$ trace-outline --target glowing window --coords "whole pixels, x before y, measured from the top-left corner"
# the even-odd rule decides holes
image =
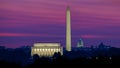
[[[56,49],[57,53],[59,50],[60,49]]]
[[[42,49],[43,52],[45,49]]]
[[[53,51],[53,49],[50,50]]]
[[[33,50],[36,51],[36,49]]]
[[[36,50],[39,51],[39,49]]]

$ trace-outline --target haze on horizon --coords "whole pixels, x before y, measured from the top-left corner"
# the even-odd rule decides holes
[[[58,42],[62,43],[62,46],[65,46],[65,28],[66,9],[69,4],[71,11],[71,15],[72,35],[72,46],[77,46],[77,41],[78,43],[79,38],[83,38],[85,45],[86,46],[97,45],[102,42],[106,44],[106,45],[110,45],[116,47],[120,47],[120,7],[120,1],[118,0],[68,0],[70,1],[66,0],[0,0],[0,45],[6,46],[7,47],[11,47],[13,48],[22,46],[27,45],[31,45],[36,42]]]

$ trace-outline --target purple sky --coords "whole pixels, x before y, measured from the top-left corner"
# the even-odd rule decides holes
[[[67,5],[69,5],[71,10],[71,15],[72,35],[72,46],[76,46],[77,41],[78,43],[79,38],[83,38],[85,45],[86,46],[97,45],[101,42],[103,42],[107,45],[110,45],[116,47],[120,47],[120,0],[0,0],[0,45],[2,45],[8,47],[12,47],[14,48],[26,45],[30,45],[31,46],[36,42],[59,42],[63,45],[61,46],[65,46],[65,21],[66,9]]]

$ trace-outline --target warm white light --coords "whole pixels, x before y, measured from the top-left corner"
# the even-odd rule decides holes
[[[52,46],[52,43],[51,46],[48,46],[48,43],[47,45],[46,43],[47,46],[39,46],[32,47],[32,52],[31,50],[32,54],[31,52],[32,57],[34,54],[38,54],[40,56],[45,56],[52,57],[53,56],[55,52],[59,52],[60,48],[61,50],[60,46]]]
[[[36,50],[39,51],[39,49]]]
[[[53,51],[53,49],[50,50]]]
[[[36,51],[36,49],[33,50]]]

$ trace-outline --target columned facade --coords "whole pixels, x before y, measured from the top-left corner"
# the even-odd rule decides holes
[[[55,54],[53,53],[56,53],[60,52],[61,55],[63,55],[63,49],[60,45],[59,43],[38,43],[33,45],[35,46],[31,48],[31,54],[32,56],[36,54],[40,56],[41,57],[51,57]]]

